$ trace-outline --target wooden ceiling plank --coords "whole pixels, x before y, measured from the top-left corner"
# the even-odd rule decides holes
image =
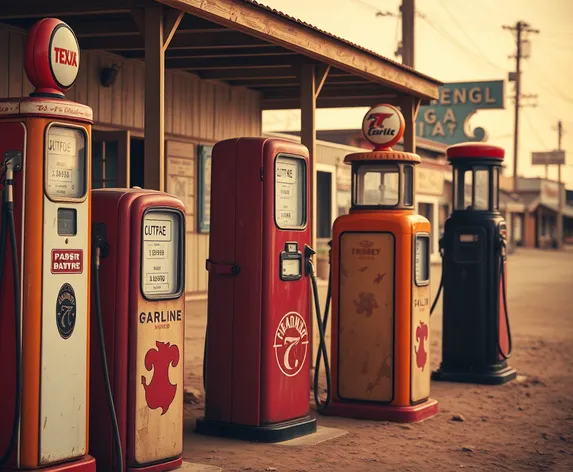
[[[354,99],[342,99],[322,98],[319,96],[316,106],[318,108],[342,108],[365,107],[371,107],[382,101],[385,103],[396,105],[398,104],[398,100],[395,95],[382,95],[384,96],[358,98]],[[300,98],[295,99],[288,99],[270,100],[262,99],[262,110],[293,110],[300,109]]]
[[[289,66],[297,63],[301,55],[293,54],[282,56],[259,56],[220,58],[202,58],[194,59],[166,58],[166,67],[172,69],[192,69],[196,70],[218,68],[233,68],[242,67],[247,68],[273,66]]]
[[[2,6],[0,9],[0,19],[34,18],[74,16],[85,15],[123,13],[128,13],[132,8],[139,7],[143,7],[157,3],[152,0],[115,0],[111,2],[108,0],[53,0],[49,1],[41,0],[29,0],[27,1],[2,1]]]
[[[276,78],[289,79],[293,79],[297,76],[295,70],[292,68],[283,68],[251,69],[217,70],[201,71],[197,74],[200,78],[218,80],[245,80],[253,78],[262,79]]]
[[[168,49],[191,49],[224,48],[243,48],[251,46],[260,46],[266,44],[259,39],[233,30],[227,30],[227,31],[215,33],[207,33],[195,36],[187,35],[175,35],[171,41]],[[94,49],[100,49],[112,51],[144,50],[144,39],[141,35],[137,36],[128,36],[120,37],[110,36],[94,38],[79,38],[80,47],[87,50]],[[140,20],[135,20],[138,14],[136,12],[134,19],[136,23]]]

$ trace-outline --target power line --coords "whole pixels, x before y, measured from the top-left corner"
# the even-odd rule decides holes
[[[461,26],[453,14],[449,10],[444,3],[443,0],[438,0],[444,10],[451,19],[452,21],[462,33],[475,48],[483,60],[488,63],[494,67],[500,67],[490,61],[484,54],[480,47],[479,47]]]
[[[549,149],[549,148],[546,144],[546,143],[541,137],[537,129],[533,124],[530,119],[530,118],[527,113],[524,113],[525,121],[527,122],[528,126],[537,140],[538,142],[542,147],[542,149]]]
[[[420,17],[428,23],[428,25],[438,32],[442,36],[458,49],[462,54],[470,55],[477,58],[491,66],[499,70],[507,70],[501,67],[502,66],[497,65],[466,47],[462,45],[448,32],[439,27],[431,21],[429,19],[426,14],[419,12],[418,15]]]

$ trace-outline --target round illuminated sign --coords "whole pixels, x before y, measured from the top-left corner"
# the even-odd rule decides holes
[[[362,128],[365,138],[374,145],[376,150],[388,149],[399,141],[403,135],[405,127],[405,121],[403,116],[399,110],[393,106],[386,104],[379,104],[368,111],[363,119]]]
[[[64,92],[73,86],[79,71],[80,57],[80,48],[75,35],[70,27],[60,20],[53,18],[49,18],[38,21],[27,34],[26,45],[25,70],[29,80],[36,89],[35,94],[63,96]]]

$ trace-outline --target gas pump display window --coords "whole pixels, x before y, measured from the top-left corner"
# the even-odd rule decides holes
[[[499,168],[495,167],[492,169],[493,173],[493,183],[492,187],[493,197],[493,210],[495,210],[499,209]]]
[[[399,180],[400,174],[398,165],[369,165],[361,164],[354,176],[354,184],[353,205],[364,206],[396,206],[399,201]]]
[[[456,169],[454,173],[454,210],[472,210],[473,176],[473,171],[471,168],[467,169],[460,168],[462,169]]]
[[[429,284],[430,257],[430,253],[429,249],[430,245],[430,240],[429,235],[415,235],[415,256],[414,260],[415,270],[415,282],[417,286],[423,286]]]
[[[474,168],[474,195],[473,208],[474,210],[487,211],[489,208],[489,170],[486,168]]]
[[[149,299],[163,299],[177,297],[181,293],[183,280],[182,273],[182,217],[178,212],[156,209],[147,211],[144,215],[142,225],[142,246],[141,287],[143,295]]]
[[[57,125],[50,125],[46,134],[46,155],[45,190],[48,197],[54,200],[81,199],[85,196],[86,186],[86,135],[83,129]]]
[[[414,202],[413,194],[414,194],[413,170],[413,166],[404,166],[404,206],[412,206]]]
[[[284,155],[278,155],[275,161],[275,221],[278,228],[283,229],[300,229],[304,227],[306,223],[306,216],[305,212],[306,200],[306,163],[303,159]]]

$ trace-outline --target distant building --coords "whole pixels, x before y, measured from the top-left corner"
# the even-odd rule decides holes
[[[567,242],[573,242],[573,197],[573,192],[565,190],[564,184],[560,184],[556,181],[540,178],[527,178],[519,177],[517,183],[517,193],[523,201],[525,206],[524,213],[521,219],[523,230],[520,239],[524,247],[549,248],[556,247],[558,239],[557,230],[557,222],[559,202],[559,192],[562,192],[564,201],[563,216],[563,240]]]

